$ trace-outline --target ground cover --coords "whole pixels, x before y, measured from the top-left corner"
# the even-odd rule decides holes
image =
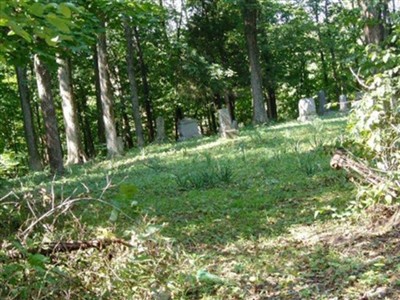
[[[344,116],[334,116],[304,124],[293,122],[241,130],[240,136],[232,141],[211,136],[186,142],[147,146],[112,161],[100,160],[69,169],[63,178],[52,178],[42,172],[19,179],[1,182],[0,235],[2,242],[0,257],[0,296],[6,299],[49,299],[54,298],[89,299],[356,299],[381,296],[393,300],[400,291],[400,260],[397,255],[400,235],[395,230],[379,234],[370,229],[371,219],[359,214],[350,215],[348,208],[356,199],[354,185],[343,172],[331,170],[329,164],[332,152],[340,144],[346,120]],[[46,241],[103,239],[101,238],[124,238],[134,247],[115,244],[101,250],[94,249],[55,254],[50,257],[26,253],[27,259],[9,259],[11,249],[24,251],[19,241],[23,240],[28,247],[35,247]],[[37,223],[38,218],[61,204],[65,205]]]

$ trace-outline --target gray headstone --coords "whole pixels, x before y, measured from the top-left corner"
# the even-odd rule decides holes
[[[235,120],[233,120],[232,123],[232,128],[238,130],[239,128],[238,122]]]
[[[117,144],[118,152],[121,154],[123,154],[124,149],[124,145],[123,138],[120,136],[118,136],[117,139]]]
[[[340,112],[346,112],[350,109],[347,107],[349,107],[346,95],[342,95],[344,94],[340,95],[339,99],[339,103],[340,109],[339,107]]]
[[[156,136],[156,140],[158,143],[162,143],[166,141],[165,126],[165,122],[163,117],[160,116],[156,118],[156,128],[157,132]]]
[[[305,98],[300,100],[299,101],[298,106],[299,110],[299,114],[298,121],[303,122],[309,121],[314,119],[316,116],[316,108],[314,99],[310,98]]]
[[[179,140],[181,141],[202,136],[198,124],[197,120],[189,118],[185,118],[181,120],[180,119],[178,126]]]
[[[318,94],[318,103],[319,105],[318,110],[318,114],[320,115],[324,115],[326,110],[326,102],[327,104],[325,92],[322,89]]]
[[[219,117],[220,131],[221,137],[228,138],[233,138],[237,136],[238,134],[238,130],[232,126],[232,120],[228,109],[224,108],[224,109],[218,109]]]

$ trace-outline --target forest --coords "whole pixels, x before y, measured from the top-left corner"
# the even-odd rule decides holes
[[[400,0],[92,0],[88,1],[0,0],[0,299],[397,299],[400,295],[399,229],[400,225],[400,100]]]

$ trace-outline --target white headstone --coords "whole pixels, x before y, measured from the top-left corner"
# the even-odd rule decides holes
[[[316,116],[316,108],[314,99],[310,98],[305,98],[300,100],[299,101],[298,106],[299,110],[299,114],[298,121],[303,122],[305,122],[314,119]]]
[[[202,137],[201,133],[197,120],[189,118],[185,118],[181,120],[180,119],[178,126],[179,140],[181,141],[186,140],[191,138]]]
[[[224,108],[225,109],[219,109],[218,111],[219,115],[220,133],[222,137],[227,138],[233,138],[237,136],[238,135],[238,131],[234,126],[233,128],[233,123],[228,109]]]
[[[348,103],[346,95],[341,94],[339,98],[339,102],[340,108],[339,107],[340,112],[347,112],[348,110]]]
[[[162,143],[166,141],[165,126],[165,122],[163,117],[160,116],[156,118],[156,132],[157,130],[156,140],[158,143]]]

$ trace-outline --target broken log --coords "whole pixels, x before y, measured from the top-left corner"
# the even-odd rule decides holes
[[[58,252],[69,252],[81,250],[85,250],[91,248],[95,248],[101,250],[113,244],[121,244],[128,247],[132,247],[132,245],[125,241],[121,239],[100,239],[98,240],[81,241],[77,241],[61,242],[63,241],[45,243],[39,248],[28,250],[29,253],[35,253],[45,255],[49,255],[54,254]]]
[[[355,174],[362,180],[373,185],[379,185],[383,184],[387,186],[387,194],[396,199],[398,195],[398,191],[390,186],[390,180],[377,172],[378,171],[373,170],[363,163],[355,160],[345,149],[337,149],[332,158],[330,162],[330,166],[334,169],[338,170],[343,169],[350,173]]]
[[[92,248],[98,249],[99,251],[113,244],[118,244],[123,245],[127,247],[132,247],[134,246],[124,240],[120,239],[95,239],[97,240],[77,241],[62,241],[43,243],[40,247],[28,249],[25,250],[25,255],[23,251],[17,251],[15,248],[6,252],[9,259],[21,259],[26,258],[27,254],[40,254],[46,256],[50,256],[62,252],[71,252],[80,250],[84,250]]]

